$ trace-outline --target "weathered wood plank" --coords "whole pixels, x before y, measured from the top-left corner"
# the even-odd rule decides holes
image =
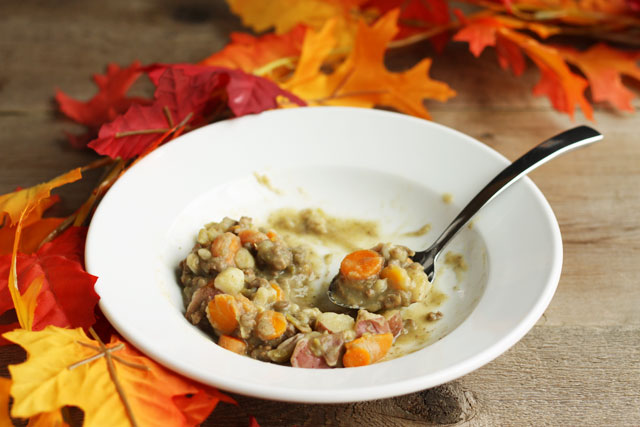
[[[410,426],[458,423],[471,426],[516,425],[635,425],[640,416],[640,394],[636,391],[640,385],[640,327],[601,327],[597,328],[536,326],[526,337],[506,353],[486,366],[452,383],[433,389],[397,398],[342,405],[311,405],[289,404],[237,396],[241,409],[226,405],[220,405],[211,420],[223,425],[246,425],[246,413],[254,415],[263,426],[303,425],[343,425]]]

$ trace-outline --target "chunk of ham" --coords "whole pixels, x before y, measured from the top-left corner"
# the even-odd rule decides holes
[[[402,333],[403,323],[400,312],[394,312],[386,317],[384,316],[368,312],[364,310],[360,310],[357,317],[355,325],[356,337],[360,337],[366,333],[375,334],[382,334],[392,332],[394,339]]]
[[[295,367],[317,369],[326,369],[330,368],[323,357],[316,356],[312,351],[310,347],[309,339],[305,338],[298,341],[291,357],[290,361],[292,366]]]
[[[195,291],[187,308],[185,316],[192,324],[197,325],[206,315],[205,311],[208,304],[213,298],[217,294],[222,292],[213,287],[205,286]]]

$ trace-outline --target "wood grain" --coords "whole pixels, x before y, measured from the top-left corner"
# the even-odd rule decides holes
[[[236,396],[241,407],[221,404],[206,425],[247,425],[249,414],[256,416],[262,426],[325,425],[405,426],[455,424],[474,426],[515,425],[640,425],[640,190],[640,115],[618,114],[599,107],[595,127],[605,134],[604,142],[553,161],[530,175],[549,201],[559,221],[564,240],[564,267],[557,293],[540,322],[510,350],[482,368],[455,381],[433,389],[391,399],[342,405],[300,405]],[[90,75],[103,70],[107,62],[126,64],[138,59],[144,63],[200,60],[227,43],[229,32],[242,27],[222,1],[116,0],[108,2],[86,2],[79,0],[60,2],[27,0],[0,4],[0,194],[45,180],[97,157],[92,153],[70,149],[62,132],[80,130],[57,114],[51,98],[58,87],[72,96],[87,100],[95,91]],[[463,44],[453,44],[437,57],[427,42],[389,53],[389,67],[403,70],[424,55],[435,56],[431,76],[447,81],[459,94],[447,103],[427,102],[434,120],[474,136],[512,160],[542,139],[573,125],[587,122],[579,112],[574,121],[552,110],[547,100],[529,94],[539,75],[533,68],[518,79],[500,70],[490,50],[475,60]],[[68,212],[80,204],[93,185],[92,178],[62,190],[63,202],[57,213]],[[15,347],[0,348],[0,374],[7,376],[6,364],[20,362],[25,355]],[[136,91],[149,90],[142,84]]]

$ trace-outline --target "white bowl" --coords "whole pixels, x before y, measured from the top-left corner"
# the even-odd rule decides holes
[[[221,122],[195,130],[154,151],[119,179],[100,204],[92,220],[86,247],[87,271],[99,277],[96,289],[101,296],[100,307],[116,329],[129,341],[153,359],[182,374],[221,389],[267,399],[321,403],[346,402],[391,397],[439,385],[459,377],[491,361],[518,341],[535,323],[550,302],[560,276],[562,260],[561,234],[552,211],[539,189],[527,178],[513,185],[480,212],[469,227],[451,242],[450,250],[463,253],[470,267],[458,283],[455,275],[443,268],[437,285],[448,297],[441,307],[444,317],[432,333],[432,343],[423,349],[393,360],[358,368],[319,370],[285,367],[239,356],[219,347],[183,317],[184,309],[176,274],[177,263],[191,250],[197,230],[206,222],[247,215],[260,219],[278,207],[320,207],[332,215],[379,220],[384,235],[418,250],[426,247],[480,188],[509,163],[504,157],[472,138],[438,124],[398,114],[375,110],[330,107],[281,110]],[[408,238],[399,234],[416,229],[428,221],[433,229],[427,236]],[[253,173],[267,174],[280,195],[257,182]],[[453,194],[453,203],[442,203],[444,193]]]

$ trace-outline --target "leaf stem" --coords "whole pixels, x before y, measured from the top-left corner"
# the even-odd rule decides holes
[[[172,128],[175,126],[173,118],[171,112],[168,107],[168,106],[165,105],[163,108],[163,111],[168,121],[170,127]]]
[[[129,131],[121,132],[117,132],[115,135],[116,138],[131,136],[148,134],[163,133],[168,131],[169,129],[164,128],[166,129],[148,129]]]
[[[135,419],[133,411],[120,382],[117,376],[116,368],[113,362],[111,354],[108,350],[103,342],[92,327],[89,330],[94,339],[98,342],[102,351],[104,352],[107,365],[110,376],[125,408],[128,417],[133,427],[139,427]]]
[[[299,57],[297,56],[291,56],[289,57],[285,57],[279,58],[260,67],[254,70],[252,74],[259,76],[263,76],[278,68],[282,66],[285,66],[290,69],[296,68],[294,66],[295,61],[297,61]]]

